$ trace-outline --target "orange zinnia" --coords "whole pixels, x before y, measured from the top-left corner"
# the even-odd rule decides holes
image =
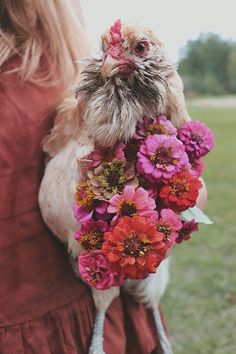
[[[156,269],[163,259],[164,258],[161,254],[160,249],[164,247],[163,237],[164,237],[163,233],[158,232],[155,224],[144,217],[139,216],[127,217],[129,216],[120,218],[117,224],[112,231],[105,232],[104,237],[105,241],[102,247],[102,252],[111,263],[112,267],[124,278],[137,279],[145,278],[149,273],[155,273]]]

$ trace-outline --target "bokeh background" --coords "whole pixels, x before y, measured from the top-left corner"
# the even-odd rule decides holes
[[[142,24],[152,28],[160,39],[166,46],[172,61],[179,64],[179,71],[184,82],[188,109],[193,119],[197,119],[207,123],[215,134],[215,149],[205,160],[206,165],[204,177],[208,187],[208,203],[205,211],[215,223],[211,226],[201,226],[200,231],[192,236],[191,240],[174,249],[171,259],[171,281],[161,303],[165,316],[175,354],[236,354],[236,158],[236,50],[236,0],[215,1],[211,0],[180,0],[176,1],[164,0],[121,0],[117,1],[107,0],[81,0],[88,34],[95,48],[98,48],[99,38],[102,32],[118,18],[124,21]]]

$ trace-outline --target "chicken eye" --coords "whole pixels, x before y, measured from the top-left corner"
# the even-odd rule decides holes
[[[141,57],[148,51],[149,47],[149,46],[148,42],[144,41],[140,41],[142,42],[138,42],[135,47],[135,54],[140,57]]]

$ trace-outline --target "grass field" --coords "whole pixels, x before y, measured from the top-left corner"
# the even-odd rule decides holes
[[[193,119],[198,119],[207,123],[215,135],[215,150],[205,158],[206,166],[204,173],[204,178],[208,187],[208,203],[205,212],[215,222],[211,226],[201,226],[200,232],[193,235],[191,240],[175,248],[172,254],[171,267],[171,280],[166,294],[162,300],[162,304],[168,329],[173,345],[174,354],[236,354],[236,157],[236,109],[192,107],[189,110]]]

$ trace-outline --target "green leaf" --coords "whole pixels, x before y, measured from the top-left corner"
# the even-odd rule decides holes
[[[198,207],[194,206],[193,208],[190,208],[185,211],[181,212],[180,215],[182,219],[186,221],[190,221],[193,219],[197,222],[207,224],[211,224],[213,223]]]

